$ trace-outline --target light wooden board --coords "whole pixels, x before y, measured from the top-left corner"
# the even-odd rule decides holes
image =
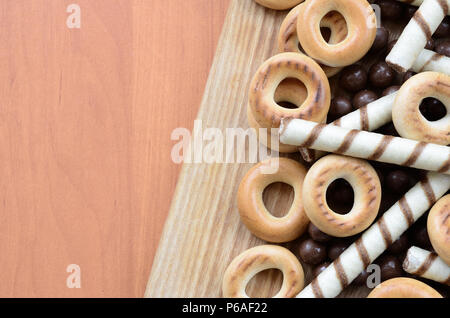
[[[237,211],[236,195],[239,182],[252,164],[184,164],[181,172],[168,217],[154,262],[145,297],[222,297],[221,288],[223,273],[233,258],[248,248],[265,243],[252,235],[241,222]],[[265,9],[248,0],[232,0],[216,54],[198,116],[203,122],[203,127],[216,127],[222,129],[233,127],[247,128],[246,111],[247,95],[250,79],[263,61],[276,53],[275,45],[278,31],[286,12],[277,12]],[[281,275],[275,271],[269,271],[254,281],[247,289],[251,296],[271,296],[280,285]],[[273,186],[268,199],[268,206],[278,206],[285,204],[288,193],[279,186]],[[343,295],[350,296],[366,296],[367,290],[357,290],[350,287]],[[307,280],[312,278],[306,266]]]

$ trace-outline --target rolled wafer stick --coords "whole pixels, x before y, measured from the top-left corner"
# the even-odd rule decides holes
[[[415,61],[411,69],[412,70],[417,73],[427,71],[431,71],[440,72],[450,76],[450,58],[444,55],[441,55],[435,52],[425,49],[419,54],[419,55]]]
[[[425,278],[448,285],[450,285],[450,267],[435,253],[430,252],[426,250],[412,246],[408,251],[405,259],[403,263],[403,268],[406,272],[420,277]]]
[[[405,28],[389,54],[386,58],[386,62],[392,66],[396,70],[400,72],[405,72],[411,68],[422,51],[425,47],[427,42],[431,37],[445,17],[446,16],[450,6],[450,0],[425,0],[423,2],[411,20]]]
[[[403,197],[382,216],[378,221],[365,231],[361,238],[350,246],[329,266],[320,274],[304,289],[295,297],[299,298],[327,298],[336,297],[346,287],[364,270],[395,241],[419,218],[442,196],[450,189],[450,176],[442,174],[431,172],[423,180],[418,183]]]
[[[360,130],[371,131],[378,129],[392,120],[392,109],[394,101],[396,97],[396,93],[395,93],[385,96],[354,111],[336,120],[331,124],[341,127]],[[305,161],[310,162],[314,161],[327,154],[326,152],[313,150],[307,151],[309,149],[300,148],[300,153]]]
[[[431,171],[437,171],[446,174],[450,174],[450,147],[407,139],[358,130],[345,128],[330,124],[327,125],[299,119],[284,119],[280,128],[280,141],[285,144],[346,155],[359,158],[394,164]]]
[[[425,0],[397,0],[397,1],[409,4],[410,5],[416,6],[420,6],[423,2]],[[450,10],[448,10],[447,14],[450,14]]]

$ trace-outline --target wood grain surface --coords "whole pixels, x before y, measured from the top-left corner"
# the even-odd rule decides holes
[[[169,214],[155,259],[146,292],[146,297],[222,297],[222,280],[225,269],[236,256],[250,247],[267,243],[254,237],[240,220],[237,208],[237,190],[240,182],[252,164],[184,164],[182,169]],[[250,1],[232,0],[210,74],[198,117],[203,121],[203,127],[216,127],[224,130],[233,127],[248,128],[246,112],[248,88],[252,77],[262,62],[276,53],[276,38],[283,19],[287,13],[267,10]],[[256,275],[247,287],[248,294],[254,297],[268,297],[274,295],[281,285],[282,276],[276,269]],[[264,195],[266,204],[270,211],[285,210],[292,200],[292,193],[277,183]],[[344,297],[366,297],[369,289],[350,286],[339,296]],[[304,265],[307,284],[312,280],[311,267]],[[283,245],[294,251],[299,242],[295,241]]]
[[[190,128],[195,117],[227,6],[229,0],[94,0],[2,0],[0,4],[0,68],[0,203],[0,270],[0,297],[142,297],[176,180],[178,168],[170,159],[170,133],[175,127],[184,126]],[[81,6],[81,29],[68,29],[66,8],[72,2]],[[69,289],[66,285],[68,264],[78,264],[81,269],[81,289]]]

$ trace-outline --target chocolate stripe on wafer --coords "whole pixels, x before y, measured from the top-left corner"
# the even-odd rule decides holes
[[[403,264],[403,269],[410,274],[420,277],[430,279],[444,284],[449,285],[450,279],[450,268],[436,253],[432,252],[416,247],[411,247],[408,251]]]
[[[337,153],[364,159],[370,159],[382,162],[412,167],[425,170],[434,171],[439,171],[446,174],[450,174],[449,168],[444,171],[443,167],[445,168],[450,155],[450,148],[446,146],[428,143],[397,137],[387,137],[383,135],[375,133],[348,129],[330,124],[326,125],[300,119],[293,119],[283,126],[282,132],[280,136],[280,141],[285,144],[289,145],[305,147],[317,150]]]

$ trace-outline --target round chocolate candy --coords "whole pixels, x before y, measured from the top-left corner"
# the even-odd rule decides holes
[[[316,266],[313,270],[313,277],[316,277],[326,269],[330,264],[330,262],[325,262],[323,263],[322,263]]]
[[[311,222],[310,223],[308,227],[308,233],[313,240],[317,242],[324,243],[329,241],[333,238],[332,237],[325,233],[321,231]]]
[[[367,83],[367,72],[362,66],[358,65],[353,65],[347,67],[342,71],[340,79],[340,86],[346,90],[350,92],[356,92],[361,90],[366,87]]]
[[[450,21],[448,17],[446,17],[441,23],[433,35],[438,38],[441,38],[450,36]]]
[[[307,239],[301,243],[299,249],[299,253],[300,257],[305,263],[315,265],[325,261],[327,255],[326,246],[322,244],[311,239]]]
[[[376,3],[380,6],[381,12],[381,17],[390,20],[396,20],[401,18],[403,14],[403,6],[400,2],[392,0],[381,0]]]
[[[354,284],[362,286],[367,284],[367,280],[370,274],[370,273],[365,270],[355,278],[354,283]]]
[[[386,255],[382,257],[381,258],[379,262],[378,262],[380,267],[381,273],[381,280],[384,281],[392,278],[399,277],[403,276],[404,272],[403,273],[402,265],[398,258],[396,256],[390,255]]]
[[[398,194],[404,194],[410,187],[410,180],[409,176],[405,171],[401,170],[395,170],[388,173],[388,174],[386,178],[386,185],[390,191],[391,191]]]
[[[354,109],[358,109],[378,99],[378,95],[374,92],[370,90],[362,90],[355,95],[353,99],[353,105]]]
[[[342,240],[338,240],[332,244],[328,249],[328,255],[329,259],[333,260],[333,261],[339,257],[347,248],[348,246],[347,242],[346,242]]]
[[[412,71],[408,71],[404,73],[402,80],[403,84],[405,82],[415,75],[416,75],[416,73]]]
[[[382,96],[386,96],[394,93],[400,89],[400,86],[396,85],[392,86],[391,86],[383,90],[382,95]]]
[[[328,117],[329,120],[333,121],[341,117],[346,115],[352,111],[352,104],[349,98],[348,98],[344,96],[338,96],[332,99]]]
[[[390,86],[394,80],[396,75],[395,71],[384,61],[380,61],[372,65],[372,66],[369,71],[369,80],[371,84],[375,87],[380,88],[384,88]]]
[[[371,51],[379,51],[383,49],[387,46],[389,38],[389,32],[386,28],[382,27],[381,27],[377,29],[377,30],[375,39],[371,48]]]
[[[406,251],[410,246],[408,238],[409,237],[405,234],[404,234],[400,236],[400,238],[395,241],[388,249],[389,252],[393,254],[400,254]]]
[[[448,57],[450,57],[450,40],[445,40],[440,43],[435,47],[435,51],[439,54],[444,55]]]

